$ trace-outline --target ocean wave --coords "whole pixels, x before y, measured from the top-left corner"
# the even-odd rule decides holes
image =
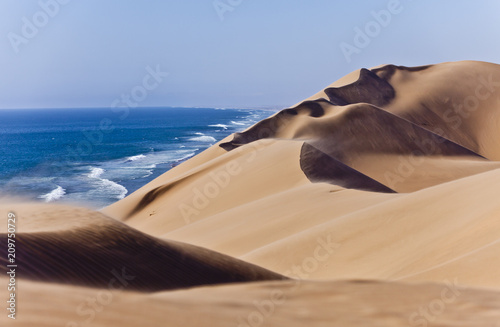
[[[231,122],[233,125],[244,126],[247,124],[239,122],[232,121]]]
[[[140,160],[126,161],[127,157],[121,158],[99,163],[99,168],[91,166],[87,166],[88,171],[84,176],[88,178],[87,182],[90,183],[90,188],[94,190],[101,188],[102,196],[106,196],[112,198],[122,198],[130,192],[128,188],[132,187],[131,191],[135,191],[135,188],[138,183],[133,181],[144,180],[144,184],[148,182],[148,178],[158,170],[163,171],[168,167],[172,167],[177,164],[195,155],[199,147],[188,146],[182,149],[152,152],[145,155]],[[117,183],[113,187],[111,183]]]
[[[60,186],[58,185],[57,184],[57,188],[46,194],[42,195],[41,195],[38,197],[45,200],[45,202],[50,202],[55,201],[62,198],[66,193],[66,190]]]
[[[102,183],[102,184],[99,188],[100,191],[103,191],[113,197],[114,197],[119,200],[124,198],[128,192],[128,190],[122,185],[107,179],[101,179]]]
[[[189,139],[190,141],[205,142],[213,143],[217,141],[216,140],[214,137],[210,136],[203,135],[203,136],[194,137]]]
[[[107,170],[100,168],[93,167],[95,168],[91,168],[91,172],[87,176],[92,179],[96,180],[97,184],[97,187],[102,194],[106,194],[117,199],[123,199],[128,192],[128,190],[122,185],[108,179],[102,178],[101,179],[101,175]]]
[[[126,161],[126,162],[130,162],[142,159],[146,157],[145,155],[141,154],[133,156],[127,158]]]
[[[158,166],[156,164],[152,164],[150,165],[145,167],[145,168],[149,169],[145,171],[145,174],[138,177],[139,179],[146,178],[152,175],[153,174],[153,170]],[[135,178],[130,178],[133,179],[137,179]]]
[[[154,171],[150,170],[149,170],[145,175],[138,177],[142,179],[142,178],[146,178],[152,175],[154,173],[152,172]]]
[[[225,130],[228,129],[228,125],[222,124],[216,124],[212,125],[207,125],[210,127],[221,128]]]
[[[175,160],[175,162],[180,162],[185,160],[189,158],[194,156],[195,154],[195,152],[191,152],[184,156]],[[199,149],[194,150],[196,151]]]
[[[90,173],[87,176],[90,178],[94,178],[99,179],[101,175],[105,172],[105,170],[101,168],[92,168]]]

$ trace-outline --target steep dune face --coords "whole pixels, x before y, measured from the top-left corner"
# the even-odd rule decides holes
[[[352,73],[334,83],[329,87],[306,100],[312,102],[327,100],[335,104],[343,103],[348,104],[364,102],[374,105],[463,146],[491,160],[499,160],[499,143],[497,135],[500,120],[498,109],[500,82],[500,72],[497,64],[471,61],[463,61],[411,68],[401,66],[387,65],[369,70],[363,69]],[[367,96],[360,89],[362,84],[369,91]],[[349,97],[344,100],[345,94]]]
[[[497,66],[484,63],[466,62],[411,68],[388,65],[372,70],[362,69],[356,82],[342,86],[325,88],[322,98],[305,101],[293,108],[287,109],[243,132],[235,135],[231,141],[220,144],[224,149],[229,150],[265,137],[286,138],[303,140],[308,145],[301,154],[305,174],[314,181],[325,181],[342,186],[336,180],[338,166],[334,161],[339,161],[368,176],[366,189],[375,190],[372,179],[399,192],[408,192],[491,169],[492,165],[483,159],[487,157],[494,160],[496,156],[499,117],[495,108],[500,98],[495,89],[496,85],[500,85],[500,72]],[[456,163],[451,164],[458,175],[451,176],[445,180],[432,177],[423,182],[424,175],[420,166],[438,156],[442,159],[464,160],[463,169],[458,169]],[[401,176],[397,172],[405,168],[411,169],[419,179],[413,178],[398,186]],[[377,172],[377,163],[372,161],[366,166],[367,156],[377,155],[384,163],[384,173]],[[424,172],[434,175],[448,171],[447,167],[430,167],[426,163]],[[325,158],[330,158],[332,168],[328,170]],[[347,187],[365,189],[361,186],[343,185]],[[453,83],[457,78],[465,83]],[[486,137],[483,128],[491,132]],[[318,176],[320,169],[324,178]],[[428,93],[420,91],[429,88]],[[313,150],[317,155],[310,155]]]
[[[153,291],[190,287],[203,285],[252,281],[284,279],[279,275],[264,269],[212,251],[183,243],[160,240],[135,230],[100,213],[84,209],[67,207],[30,205],[11,205],[19,208],[15,212],[20,221],[20,230],[16,235],[16,260],[20,263],[17,272],[17,277],[56,283],[62,283],[114,289],[116,284],[125,284],[128,290]],[[7,233],[0,235],[0,271],[6,273],[7,243]]]
[[[498,109],[500,90],[500,72],[497,65],[488,63],[467,61],[461,62],[446,63],[433,66],[416,74],[410,74],[405,71],[395,70],[391,77],[397,96],[393,102],[384,107],[384,109],[451,140],[491,160],[500,160],[500,142],[498,138],[500,118]]]

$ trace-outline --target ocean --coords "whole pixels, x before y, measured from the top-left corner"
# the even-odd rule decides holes
[[[248,109],[174,108],[96,109],[18,109],[0,110],[0,194],[45,202],[79,203],[98,210],[123,198],[173,167],[199,153],[230,134],[242,130],[271,115],[271,111]]]

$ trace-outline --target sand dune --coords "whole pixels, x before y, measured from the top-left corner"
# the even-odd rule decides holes
[[[22,222],[21,231],[16,234],[16,260],[21,263],[17,271],[18,277],[48,282],[61,283],[98,287],[110,287],[119,281],[126,283],[129,290],[155,291],[221,283],[284,279],[280,275],[209,250],[182,243],[159,240],[135,230],[100,213],[84,209],[54,206],[22,205],[13,204],[8,207],[17,207],[16,214]],[[7,260],[7,233],[0,236],[0,270],[5,275]],[[0,211],[8,216],[4,206]]]
[[[500,65],[467,61],[417,67],[387,65],[355,71],[295,106],[279,112],[240,133],[234,134],[98,213],[81,208],[19,204],[3,205],[3,211],[14,210],[24,217],[18,236],[25,296],[35,300],[25,300],[26,327],[46,311],[53,317],[43,322],[53,327],[83,317],[73,314],[83,299],[109,287],[110,271],[126,268],[134,277],[126,292],[114,292],[107,309],[90,320],[93,326],[155,326],[159,324],[205,326],[253,326],[247,319],[258,304],[275,294],[285,294],[286,301],[277,297],[273,313],[253,325],[285,326],[315,325],[370,326],[497,326],[500,319],[500,265],[495,257],[500,249],[500,204],[497,198],[500,182],[500,91]],[[242,283],[164,292],[158,291],[235,282]],[[4,252],[5,233],[0,244]],[[45,297],[51,301],[38,304]]]
[[[497,327],[500,320],[500,293],[479,289],[465,289],[452,283],[434,284],[409,284],[366,281],[319,282],[303,281],[274,282],[238,284],[228,286],[206,287],[195,289],[147,294],[102,290],[74,287],[61,286],[30,282],[25,282],[25,296],[32,300],[25,302],[22,318],[14,323],[0,315],[1,326],[37,326],[41,327],[78,326],[88,325],[97,327],[112,326],[276,326],[431,326],[445,327],[466,326],[484,326]]]
[[[446,278],[451,280],[457,278],[462,285],[500,288],[498,277],[491,273],[500,267],[497,263],[491,260],[489,247],[500,239],[500,223],[498,219],[500,205],[496,199],[496,187],[500,181],[500,170],[495,170],[392,199],[320,224],[242,256],[246,260],[263,265],[275,271],[284,272],[295,277],[328,279],[335,278],[357,278],[434,281],[441,281]],[[317,238],[326,235],[330,235],[332,243],[339,245],[324,259],[314,255],[318,245]],[[463,265],[461,270],[451,268],[453,261],[458,259],[462,262],[469,261],[470,265]],[[287,254],[292,244],[301,250],[292,254]],[[435,276],[430,273],[436,268],[440,268]],[[301,267],[295,273],[291,268],[295,266]],[[307,258],[313,258],[312,263],[306,262]],[[443,269],[443,265],[450,266],[449,270]],[[279,255],[280,261],[272,260]],[[420,274],[424,274],[428,278],[423,278]]]

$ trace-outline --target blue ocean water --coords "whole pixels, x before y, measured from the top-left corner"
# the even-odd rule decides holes
[[[269,116],[273,113],[265,110],[241,109],[173,108],[97,109],[28,109],[0,110],[0,193],[46,202],[61,202],[82,203],[95,208],[102,208],[128,195],[181,162],[197,154],[232,133],[240,131]]]

